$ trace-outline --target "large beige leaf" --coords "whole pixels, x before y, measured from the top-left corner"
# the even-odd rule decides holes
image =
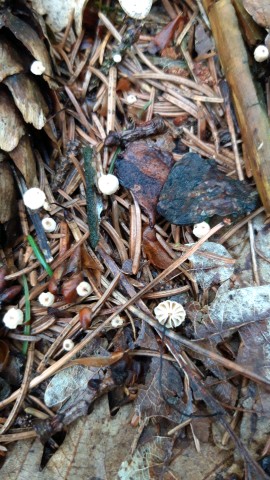
[[[39,466],[42,454],[43,448],[39,440],[26,442],[18,442],[8,456],[0,472],[0,478],[14,480],[86,480],[93,478],[108,479],[115,479],[122,462],[128,456],[136,431],[129,423],[132,410],[131,404],[121,408],[115,417],[111,417],[109,411],[108,400],[105,395],[95,405],[93,413],[86,417],[83,417],[70,425],[64,442],[50,460],[43,471],[39,473]]]
[[[46,122],[46,116],[48,113],[48,107],[35,80],[26,74],[19,74],[6,78],[4,82],[9,89],[18,108],[21,112],[25,121],[25,122],[33,124],[36,129],[42,129]]]
[[[0,83],[7,77],[14,74],[21,72],[24,68],[23,64],[20,59],[19,55],[16,51],[12,46],[10,41],[5,38],[1,32],[0,35],[0,66],[1,64],[0,73]]]
[[[0,162],[0,206],[1,204],[0,212],[0,223],[4,223],[8,221],[14,214],[16,210],[15,197],[15,188],[14,183],[13,176],[7,161],[5,160]]]
[[[45,73],[50,76],[52,76],[51,64],[48,52],[44,43],[35,31],[26,23],[19,18],[13,15],[10,11],[6,11],[0,15],[0,28],[7,27],[13,34],[29,51],[35,59],[41,61],[45,68]]]
[[[30,144],[29,137],[26,135],[21,138],[21,139],[17,147],[8,154],[12,159],[16,166],[23,176],[26,182],[27,187],[37,186],[38,183],[36,175],[36,164],[31,145]]]
[[[83,12],[88,0],[67,0],[64,2],[61,0],[32,0],[32,4],[34,9],[41,15],[46,15],[46,22],[53,32],[59,32],[66,28],[73,10],[74,10],[74,17],[75,27],[77,35],[80,35],[82,27],[82,22]]]
[[[14,104],[12,97],[4,88],[0,88],[0,149],[8,152],[12,150],[17,146],[20,139],[25,133],[25,128],[22,116]]]

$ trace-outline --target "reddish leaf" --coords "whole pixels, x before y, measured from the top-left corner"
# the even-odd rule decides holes
[[[185,23],[185,17],[180,14],[173,20],[168,24],[155,36],[148,49],[149,52],[154,54],[155,53],[165,48],[170,42],[171,41],[176,30],[182,31],[183,28]]]
[[[155,230],[149,227],[144,230],[143,235],[143,246],[144,252],[149,262],[153,265],[161,269],[165,269],[172,264],[173,260],[168,254],[157,240]]]
[[[149,218],[150,226],[154,225],[155,221],[157,201],[162,188],[174,163],[172,155],[168,152],[159,149],[154,147],[149,147],[145,141],[140,141],[129,144],[123,154],[123,159],[116,160],[116,173],[122,186],[130,189],[141,206]]]
[[[83,281],[83,276],[81,272],[76,274],[75,274],[70,278],[64,282],[63,283],[61,291],[67,303],[71,303],[75,301],[77,298],[77,293],[76,289],[79,284],[79,283]]]

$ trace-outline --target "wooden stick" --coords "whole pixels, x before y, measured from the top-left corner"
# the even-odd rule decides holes
[[[240,32],[238,22],[234,8],[230,0],[219,0],[215,2],[211,0],[203,0],[204,6],[209,17],[212,29],[220,59],[226,78],[231,89],[234,103],[244,145],[246,149],[254,178],[263,204],[267,213],[270,214],[270,164],[269,160],[270,142],[270,124],[267,116],[266,109],[262,104],[262,100],[258,95],[254,81],[249,68],[247,52]]]

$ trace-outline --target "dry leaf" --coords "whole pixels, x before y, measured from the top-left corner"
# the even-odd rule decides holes
[[[166,180],[170,170],[174,162],[171,154],[154,147],[149,147],[145,141],[140,141],[129,144],[123,154],[123,158],[117,160],[115,165],[116,173],[119,179],[120,184],[131,190],[138,202],[149,218],[150,226],[154,226],[156,213],[156,206],[160,192]]]
[[[150,44],[148,48],[149,53],[154,54],[163,49],[167,47],[170,42],[173,38],[175,32],[178,28],[179,33],[181,32],[184,26],[186,18],[181,14],[179,15],[163,28],[153,39]]]
[[[199,251],[205,252],[209,252],[210,256],[208,258],[198,253],[190,256],[189,259],[191,263],[191,270],[198,284],[205,289],[215,284],[220,284],[233,276],[234,268],[234,262],[226,263],[226,259],[233,259],[224,246],[213,242],[206,242],[201,246]],[[222,259],[218,257],[223,257],[225,261],[223,263]],[[215,259],[215,254],[217,258]]]
[[[57,33],[65,29],[68,24],[71,15],[74,10],[74,20],[76,32],[77,36],[81,36],[80,35],[82,27],[82,20],[84,9],[87,3],[87,0],[67,0],[64,2],[61,0],[32,0],[33,8],[41,15],[46,15],[46,22],[53,32]]]
[[[157,358],[152,358],[150,369],[146,377],[145,385],[140,387],[140,391],[135,403],[135,411],[138,416],[143,419],[160,416],[179,423],[181,419],[181,411],[190,414],[191,412],[190,407],[182,402],[183,392],[183,387],[180,375],[174,367],[172,363],[163,359],[162,364],[162,376],[160,379],[160,360]],[[176,406],[176,409],[172,408],[165,400],[161,392],[161,386],[162,384],[163,393],[166,398]]]
[[[163,270],[165,269],[173,263],[173,260],[157,240],[155,230],[147,226],[143,233],[143,247],[144,253],[148,261],[153,265]]]

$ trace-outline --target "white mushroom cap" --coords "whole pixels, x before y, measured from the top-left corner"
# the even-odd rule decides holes
[[[70,351],[74,348],[75,344],[74,344],[73,340],[69,339],[65,339],[63,342],[63,349],[66,351]]]
[[[98,187],[101,192],[102,193],[106,195],[110,195],[115,193],[119,188],[119,181],[117,177],[115,175],[111,174],[106,174],[108,175],[102,175],[98,180]]]
[[[121,54],[117,53],[116,52],[113,56],[113,61],[116,63],[120,63],[122,59],[122,58]]]
[[[49,233],[54,232],[57,226],[57,225],[54,219],[50,217],[44,217],[42,220],[42,225],[44,229],[44,231]]]
[[[160,323],[168,328],[174,328],[180,325],[185,319],[186,313],[182,305],[175,301],[167,300],[158,304],[154,309],[154,313],[157,319]]]
[[[36,210],[42,207],[46,198],[44,191],[38,188],[34,187],[29,189],[24,193],[23,197],[23,201],[26,207],[30,208],[32,210]]]
[[[3,318],[3,321],[6,327],[12,329],[16,329],[18,325],[24,324],[23,323],[24,319],[24,315],[22,310],[18,309],[19,308],[11,307],[6,313]]]
[[[269,55],[269,51],[267,47],[264,45],[258,45],[254,51],[254,59],[258,62],[263,62],[268,59]]]
[[[205,235],[210,231],[210,225],[206,222],[200,222],[202,223],[194,224],[193,230],[193,234],[198,238],[202,238]]]
[[[133,94],[130,94],[128,95],[126,100],[129,105],[131,105],[135,103],[137,101],[137,97]]]
[[[52,306],[55,300],[55,296],[50,292],[44,292],[39,295],[38,300],[41,305],[45,307],[49,307]]]
[[[87,282],[85,281],[81,281],[76,288],[77,294],[82,297],[84,297],[88,295],[92,292],[92,288],[91,285]]]
[[[129,17],[136,19],[144,19],[149,13],[152,6],[152,4],[153,0],[119,0],[119,2],[122,8]]]
[[[117,316],[111,320],[111,326],[115,328],[120,327],[123,325],[124,321],[120,316]]]
[[[41,61],[35,61],[31,64],[30,69],[30,71],[35,75],[41,75],[45,72],[46,68],[45,67]]]

